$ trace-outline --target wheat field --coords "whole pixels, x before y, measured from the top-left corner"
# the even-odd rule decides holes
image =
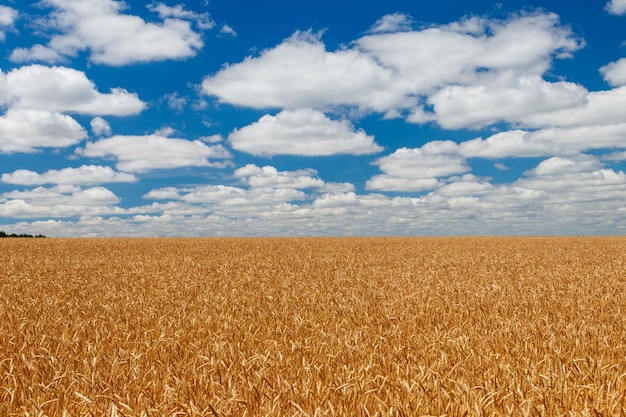
[[[156,239],[6,239],[0,242],[0,416],[9,416],[575,416],[626,416],[626,238],[484,238],[302,238]]]

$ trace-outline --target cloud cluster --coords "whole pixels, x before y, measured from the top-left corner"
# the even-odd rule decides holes
[[[135,115],[143,111],[147,105],[136,95],[120,88],[114,88],[108,93],[100,93],[94,84],[83,72],[68,67],[50,67],[35,64],[16,68],[6,73],[0,70],[0,108],[6,106],[7,110],[0,118],[0,152],[6,153],[15,152],[31,152],[43,147],[65,147],[77,144],[88,136],[85,130],[72,116],[63,113],[72,113],[88,115],[105,115],[122,116]],[[103,119],[97,123],[102,125]]]
[[[144,172],[156,169],[167,169],[196,166],[197,167],[224,166],[224,162],[213,162],[213,159],[230,159],[230,153],[220,144],[210,146],[198,140],[194,141],[176,138],[171,138],[155,134],[144,136],[123,136],[119,135],[93,142],[88,142],[84,148],[77,149],[78,154],[86,157],[97,158],[113,157],[116,161],[117,168],[126,172]]]
[[[0,105],[7,109],[0,117],[0,152],[33,152],[40,148],[79,145],[74,156],[93,160],[77,167],[39,172],[21,169],[1,174],[1,182],[31,188],[0,193],[0,217],[25,219],[11,229],[54,235],[160,235],[465,234],[611,234],[623,232],[626,224],[626,175],[617,165],[626,159],[624,109],[626,105],[626,58],[598,65],[608,89],[596,92],[552,73],[554,60],[568,59],[585,44],[557,16],[544,11],[518,13],[502,20],[474,16],[447,24],[415,28],[411,17],[400,12],[381,17],[361,37],[332,51],[325,46],[321,34],[301,30],[273,47],[222,68],[202,80],[201,91],[221,103],[264,111],[254,123],[196,140],[173,137],[176,131],[168,125],[152,134],[113,135],[112,127],[102,116],[139,115],[147,106],[137,95],[119,87],[101,93],[82,71],[59,66],[28,65],[0,74]],[[14,62],[37,60],[56,62],[86,51],[92,63],[115,65],[191,57],[203,46],[201,32],[215,25],[208,15],[156,2],[148,7],[158,21],[152,22],[126,12],[121,1],[44,0],[55,11],[46,24],[55,31],[47,44],[12,51]],[[417,124],[433,123],[447,130],[481,131],[460,141],[438,138],[385,152],[379,133],[376,138],[358,126],[358,116],[370,115]],[[121,198],[100,184],[139,182],[142,174],[154,169],[175,169],[190,167],[223,167],[221,180],[213,178],[202,184],[160,187],[142,191],[146,204],[123,208]],[[312,168],[288,170],[247,162],[279,155],[306,157],[359,154],[364,164],[371,163],[370,174],[353,182],[328,182]],[[506,180],[478,176],[473,167],[476,161],[504,170],[523,157],[538,159],[515,178]],[[191,108],[189,98],[173,91],[157,100],[167,109],[181,112]],[[0,31],[11,26],[17,17],[0,6]],[[618,15],[626,13],[626,3],[614,0],[606,5],[606,11]],[[84,144],[88,132],[73,118],[73,114],[89,116],[92,138]],[[232,162],[230,148],[250,155],[240,166]],[[222,26],[222,34],[236,35],[232,27]]]
[[[68,57],[73,57],[82,51],[87,51],[93,63],[117,66],[140,62],[160,61],[170,59],[184,59],[195,55],[203,46],[202,31],[215,25],[207,14],[201,14],[186,10],[180,5],[169,7],[161,3],[154,3],[148,8],[160,17],[161,22],[149,22],[136,15],[122,13],[127,6],[124,2],[113,0],[94,0],[88,1],[66,0],[43,0],[43,4],[53,9],[44,25],[51,29],[50,41],[45,45],[37,44],[27,48],[17,48],[10,54],[11,61],[19,63],[37,61],[52,63],[63,62]]]
[[[132,182],[136,182],[137,178],[132,174],[116,172],[108,166],[87,165],[83,165],[77,168],[66,168],[58,170],[49,170],[43,173],[23,169],[17,170],[12,173],[5,173],[0,177],[0,181],[10,184],[29,185],[27,186],[48,184],[65,185],[93,185],[105,183]]]
[[[30,190],[8,192],[0,195],[0,217],[25,218],[62,218],[76,216],[110,215],[124,212],[116,206],[121,200],[108,189],[99,186],[95,187],[84,188],[74,185],[58,185],[48,188],[40,187]]]
[[[532,234],[613,234],[623,231],[626,217],[622,202],[626,197],[626,173],[605,167],[595,156],[582,154],[568,157],[547,158],[519,179],[507,184],[497,184],[470,174],[454,175],[444,180],[436,190],[417,196],[391,196],[373,193],[361,194],[345,184],[327,184],[314,170],[280,171],[271,166],[246,165],[234,171],[239,185],[205,185],[190,187],[168,187],[153,189],[143,196],[153,204],[125,209],[118,206],[119,199],[104,187],[80,188],[76,186],[62,185],[0,195],[0,215],[21,218],[56,217],[63,220],[27,222],[15,225],[12,229],[55,235],[164,235],[368,235],[394,234],[399,235],[421,235]],[[57,204],[52,212],[47,205],[51,200]]]
[[[565,82],[552,83],[540,78],[550,67],[553,59],[568,57],[582,45],[582,41],[575,37],[569,28],[561,25],[557,16],[549,13],[520,14],[504,21],[478,18],[470,18],[451,24],[410,31],[410,18],[401,14],[385,16],[374,25],[369,34],[354,41],[351,46],[328,52],[319,35],[309,32],[297,32],[277,46],[236,64],[226,66],[218,72],[205,78],[202,87],[205,94],[216,97],[221,102],[256,108],[312,108],[324,110],[339,106],[352,106],[364,111],[380,112],[389,115],[406,114],[409,121],[421,122],[432,120],[455,127],[481,126],[501,121],[516,121],[529,114],[575,105],[583,101],[585,90],[577,85]],[[447,121],[460,105],[467,107],[476,94],[492,108],[500,111],[490,116],[475,114],[465,120]],[[512,101],[505,109],[498,105],[512,96]]]

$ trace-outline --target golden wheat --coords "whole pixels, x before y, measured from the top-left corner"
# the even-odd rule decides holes
[[[268,239],[7,239],[0,242],[0,416],[416,416],[420,415],[477,416],[614,416],[626,414],[626,238],[340,238]]]

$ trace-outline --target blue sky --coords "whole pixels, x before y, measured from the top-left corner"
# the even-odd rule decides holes
[[[413,1],[227,1],[5,0],[0,3],[0,209],[0,229],[10,233],[40,233],[51,236],[512,235],[622,235],[626,226],[626,0],[561,2]]]

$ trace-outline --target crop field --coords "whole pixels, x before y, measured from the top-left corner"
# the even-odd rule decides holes
[[[443,416],[626,416],[626,238],[486,238],[316,238],[136,239],[5,239],[0,242],[0,416]]]

